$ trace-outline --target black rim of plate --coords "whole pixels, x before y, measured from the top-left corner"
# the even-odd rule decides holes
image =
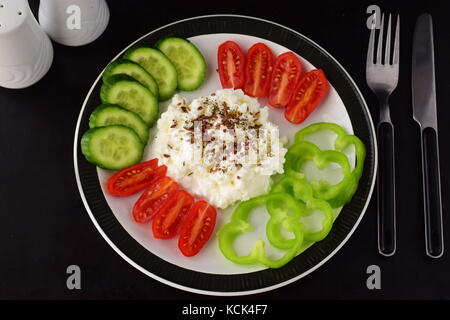
[[[192,292],[217,295],[230,295],[258,293],[279,287],[294,281],[313,271],[330,258],[346,241],[356,228],[364,213],[372,193],[376,169],[376,144],[372,120],[364,100],[356,85],[340,64],[319,46],[299,33],[278,24],[252,17],[228,15],[216,15],[191,18],[173,23],[151,32],[131,45],[153,45],[159,39],[168,35],[177,35],[186,38],[204,34],[225,33],[245,34],[269,40],[284,46],[297,53],[317,67],[324,70],[328,78],[342,99],[350,117],[355,134],[362,139],[367,148],[367,154],[364,173],[360,181],[359,187],[351,202],[344,207],[326,239],[314,245],[280,269],[268,269],[250,273],[231,275],[223,275],[203,273],[186,269],[167,262],[150,252],[138,243],[122,226],[115,217],[102,192],[95,167],[87,162],[81,152],[80,145],[81,136],[88,128],[88,118],[93,109],[100,103],[99,94],[101,82],[97,79],[86,99],[78,121],[74,150],[75,169],[80,192],[89,215],[100,232],[110,245],[124,258],[135,267],[150,276],[169,285]]]

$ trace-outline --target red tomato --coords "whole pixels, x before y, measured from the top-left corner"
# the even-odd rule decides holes
[[[245,84],[244,89],[245,93],[253,97],[259,97],[268,96],[273,65],[274,56],[269,47],[262,43],[257,43],[248,50],[246,59],[245,74]]]
[[[303,76],[302,76],[295,88],[293,94],[285,112],[285,118],[292,123],[298,124],[305,120],[315,109],[327,94],[329,88],[329,84],[323,71],[319,69],[308,72]]]
[[[175,236],[179,230],[180,225],[184,217],[188,212],[194,202],[194,198],[187,192],[183,190],[177,190],[166,202],[155,215],[153,219],[152,226],[153,234],[155,238],[167,239]]]
[[[162,166],[158,167],[158,159],[155,159],[137,164],[121,170],[117,172],[108,179],[106,187],[109,194],[116,196],[127,196],[135,193],[147,187],[156,179],[165,175],[167,170],[167,166]]]
[[[168,177],[164,176],[156,180],[146,189],[138,200],[135,204],[132,212],[134,218],[136,222],[143,223],[147,222],[152,219],[154,215],[166,202],[174,193],[178,187],[177,183]]]
[[[296,55],[292,52],[286,52],[277,57],[274,67],[269,92],[269,104],[274,107],[279,108],[283,108],[288,104],[296,84],[301,74],[301,64]]]
[[[194,256],[200,251],[209,239],[214,229],[216,220],[216,209],[205,201],[202,200],[195,203],[190,209],[181,226],[178,246],[183,255],[188,256]]]
[[[245,79],[244,72],[245,62],[245,58],[244,54],[238,44],[232,41],[226,41],[219,46],[218,51],[218,70],[220,78],[221,83],[223,88],[233,88],[238,89],[243,87]]]

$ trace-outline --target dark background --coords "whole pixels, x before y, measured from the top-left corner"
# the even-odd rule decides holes
[[[450,63],[450,38],[449,5],[435,1],[400,2],[396,1],[296,1],[297,5],[279,2],[268,5],[258,2],[212,2],[208,5],[200,3],[135,0],[125,1],[109,1],[111,21],[104,34],[94,42],[82,47],[67,47],[54,43],[55,57],[49,73],[39,82],[30,88],[19,90],[0,89],[0,299],[120,299],[124,298],[173,299],[204,299],[208,297],[177,290],[153,280],[132,267],[112,250],[95,228],[84,209],[76,184],[73,167],[73,141],[76,122],[83,101],[94,80],[110,60],[131,42],[158,27],[183,18],[216,13],[230,13],[254,16],[278,22],[302,33],[322,46],[342,64],[360,87],[376,122],[377,118],[377,101],[365,83],[365,64],[369,32],[366,27],[367,5],[378,4],[384,12],[401,13],[401,51],[399,84],[391,99],[391,114],[395,126],[397,175],[397,254],[387,259],[378,254],[376,238],[376,202],[374,197],[360,225],[348,242],[329,262],[305,278],[277,290],[247,297],[245,299],[450,299],[450,252],[446,252],[440,260],[430,260],[425,254],[420,152],[418,125],[412,120],[410,75],[412,37],[415,20],[420,13],[429,12],[434,17],[437,91],[445,241],[445,246],[450,249],[450,220],[447,213],[449,207],[450,172],[448,144],[450,133],[447,123],[450,119]],[[72,264],[80,265],[82,272],[82,289],[69,291],[66,287],[66,267]],[[368,290],[366,286],[366,268],[373,263],[381,267],[381,290]],[[37,12],[38,0],[30,0],[33,11]]]

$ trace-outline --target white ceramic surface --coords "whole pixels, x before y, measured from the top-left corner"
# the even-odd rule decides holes
[[[43,32],[32,13],[26,0],[0,0],[0,86],[8,88],[18,89],[28,87],[40,80],[48,72],[53,60],[53,47],[47,35]]]
[[[103,33],[107,26],[109,21],[110,15],[108,6],[105,0],[41,0],[39,8],[39,21],[42,27],[49,36],[55,41],[61,44],[69,46],[81,46],[89,43],[95,40]],[[79,18],[79,27],[74,21]]]
[[[229,261],[223,256],[218,248],[216,237],[213,235],[209,242],[198,255],[189,258],[182,256],[177,247],[177,239],[165,240],[154,239],[151,230],[151,224],[141,224],[135,223],[131,215],[131,209],[141,193],[128,197],[115,197],[108,194],[103,190],[107,201],[117,219],[132,237],[148,250],[163,259],[181,267],[201,272],[217,274],[241,274],[263,269],[261,266],[244,266],[235,264]],[[218,45],[227,40],[233,40],[239,43],[244,51],[256,42],[263,41],[272,49],[275,55],[288,51],[286,48],[270,41],[246,35],[230,34],[211,34],[197,36],[190,39],[200,50],[205,57],[208,68],[206,79],[202,87],[193,92],[178,92],[190,101],[194,98],[209,94],[221,88],[220,81],[216,71],[217,66],[216,55]],[[314,113],[300,125],[294,125],[285,120],[282,110],[270,108],[269,120],[278,125],[280,129],[280,136],[287,136],[292,143],[293,134],[302,128],[310,124],[323,121],[336,123],[344,127],[349,133],[353,133],[351,122],[345,107],[335,89],[332,86],[326,98]],[[242,237],[237,240],[242,250],[248,250],[257,238],[265,238],[265,222],[268,216],[260,211],[256,211],[251,217],[252,225],[257,226],[252,233]],[[234,208],[230,207],[225,210],[218,210],[218,217],[215,232],[228,220]],[[103,188],[106,180],[112,173],[106,170],[98,169],[99,180]],[[300,57],[305,72],[315,68],[311,63]],[[148,146],[144,160],[153,158]],[[156,125],[150,132],[149,146],[155,133]],[[258,99],[263,107],[268,105],[266,99]],[[166,110],[168,102],[160,105],[162,113]],[[332,143],[322,139],[321,143]],[[354,157],[350,160],[354,163]]]

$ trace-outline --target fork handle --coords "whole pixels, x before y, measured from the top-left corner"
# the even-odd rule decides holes
[[[396,216],[395,193],[395,170],[394,147],[394,128],[391,122],[379,122],[377,129],[378,137],[379,165],[377,190],[378,192],[378,247],[380,254],[387,256],[391,256],[395,253],[396,247]]]
[[[442,208],[441,201],[440,178],[439,158],[437,134],[433,128],[427,127],[422,132],[422,158],[423,180],[424,205],[426,248],[427,256],[434,258],[438,258],[442,256],[444,249],[442,223]]]

